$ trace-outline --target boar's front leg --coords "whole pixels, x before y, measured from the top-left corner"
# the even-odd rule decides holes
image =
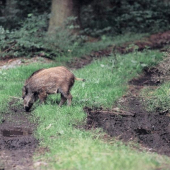
[[[45,99],[46,101],[47,95],[46,91],[41,91],[38,95],[38,97],[40,101],[41,104],[44,104]]]

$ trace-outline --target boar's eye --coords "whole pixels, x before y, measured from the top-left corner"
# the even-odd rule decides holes
[[[34,94],[34,99],[37,100],[38,98],[38,94],[39,93],[35,92],[34,92],[33,96]]]
[[[34,96],[37,96],[39,94],[36,92],[34,92]]]

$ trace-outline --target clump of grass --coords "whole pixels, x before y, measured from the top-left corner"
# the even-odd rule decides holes
[[[75,49],[70,51],[67,55],[67,56],[71,55],[73,56],[80,57],[80,56],[89,54],[93,51],[98,51],[104,49],[105,49],[109,46],[117,46],[126,42],[134,41],[142,38],[148,36],[148,34],[137,34],[127,33],[124,35],[120,35],[112,37],[113,36],[102,36],[100,40],[99,41],[91,42],[87,42],[81,45],[81,48],[78,49],[78,51],[76,47]]]
[[[161,113],[168,112],[170,111],[170,82],[167,82],[160,86],[155,90],[154,88],[154,90],[149,88],[145,88],[142,92],[141,94],[145,99],[144,103],[146,107],[147,110],[151,112],[157,112]]]

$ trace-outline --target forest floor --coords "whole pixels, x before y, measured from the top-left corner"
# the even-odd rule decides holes
[[[148,113],[145,108],[143,102],[139,94],[141,90],[147,86],[155,88],[168,76],[161,69],[159,64],[158,67],[148,68],[145,69],[140,77],[134,79],[129,82],[129,89],[126,95],[121,98],[115,105],[115,109],[111,110],[104,110],[101,108],[91,108],[85,107],[84,110],[87,114],[86,124],[84,128],[88,130],[90,129],[99,127],[104,129],[105,132],[112,137],[115,137],[124,141],[127,142],[129,141],[136,142],[148,151],[166,155],[170,157],[170,118],[167,113]],[[15,106],[14,101],[19,99],[13,99],[13,101],[9,104],[8,113],[4,114],[4,118],[0,124],[0,158],[1,162],[0,166],[0,170],[7,170],[11,169],[22,170],[33,170],[33,164],[32,158],[34,151],[39,152],[42,154],[46,151],[45,147],[37,150],[37,148],[39,141],[35,139],[33,134],[36,129],[37,124],[31,121],[32,117],[31,113],[26,113],[22,107]],[[91,55],[84,56],[81,58],[75,59],[67,65],[71,68],[80,68],[88,64],[95,58],[100,58],[104,56],[109,56],[110,52],[110,49],[107,50],[103,50],[96,52],[92,52]],[[8,60],[2,60],[0,66],[5,67],[9,66],[12,61]],[[166,66],[170,65],[170,59],[168,59],[164,62],[168,65]],[[17,65],[23,64],[17,59],[14,60],[18,60]],[[157,39],[159,39],[160,35],[159,33]],[[166,40],[168,36],[164,36]],[[41,164],[38,162],[34,166],[37,164]],[[169,31],[168,34],[169,37]]]

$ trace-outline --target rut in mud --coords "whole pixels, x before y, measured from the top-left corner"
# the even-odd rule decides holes
[[[96,128],[98,127],[103,128],[105,132],[107,132],[110,136],[115,137],[122,140],[126,142],[132,141],[140,144],[141,148],[145,148],[147,151],[151,151],[170,156],[170,118],[168,113],[148,113],[145,108],[142,99],[139,94],[141,89],[146,86],[150,86],[155,89],[159,83],[163,82],[163,76],[166,80],[170,76],[169,71],[170,61],[168,57],[161,66],[161,64],[156,68],[146,69],[144,73],[138,78],[133,79],[129,83],[129,89],[126,95],[121,98],[117,103],[119,107],[116,107],[112,110],[104,110],[101,108],[96,108],[92,109],[87,107],[83,109],[86,111],[87,115],[86,129]],[[168,65],[167,69],[165,69],[164,65]],[[166,62],[169,61],[169,63]]]
[[[31,115],[25,113],[22,107],[18,107],[12,106],[16,101],[17,100],[13,100],[12,104],[11,102],[10,104],[8,113],[4,114],[4,117],[1,124],[0,125],[0,169],[5,170],[33,170],[34,168],[32,167],[33,163],[32,160],[32,156],[38,144],[38,140],[34,138],[33,132],[36,128],[36,124],[30,122],[29,120],[31,117]]]

